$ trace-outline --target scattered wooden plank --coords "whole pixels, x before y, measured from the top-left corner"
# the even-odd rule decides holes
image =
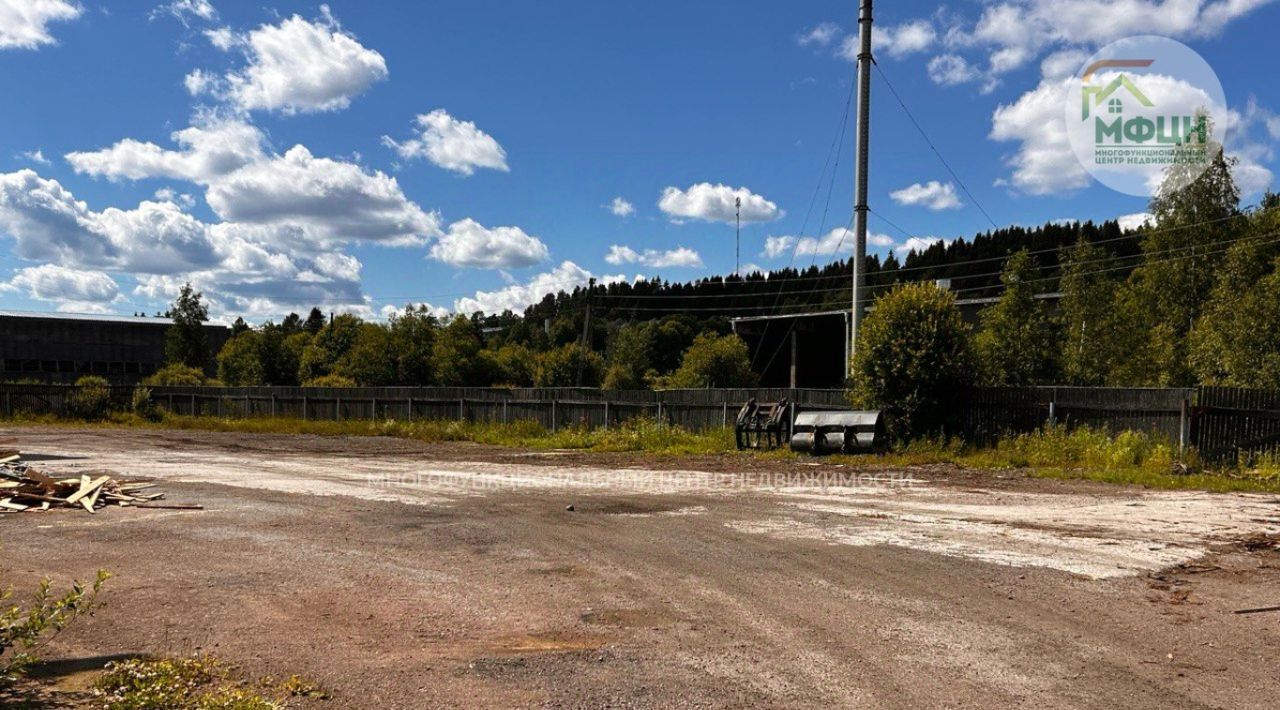
[[[66,499],[67,504],[74,504],[78,502],[82,499],[98,490],[103,485],[110,480],[110,476],[103,476],[92,480],[86,475],[81,477],[79,490]]]
[[[195,503],[171,502],[146,502],[144,503],[131,504],[131,507],[149,509],[193,510],[204,510],[203,506]]]
[[[1274,606],[1235,610],[1234,614],[1251,614],[1280,611],[1280,605]]]

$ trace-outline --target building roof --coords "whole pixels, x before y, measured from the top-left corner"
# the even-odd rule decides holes
[[[166,318],[115,315],[111,314],[90,314],[55,312],[39,312],[12,310],[0,310],[0,318],[18,318],[87,321],[169,326],[172,322]]]

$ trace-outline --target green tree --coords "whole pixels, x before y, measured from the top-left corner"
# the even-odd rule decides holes
[[[488,383],[482,382],[482,363],[479,357],[482,345],[479,331],[471,319],[461,316],[455,316],[449,322],[437,335],[432,347],[432,358],[437,381],[444,386],[477,386]]]
[[[679,368],[663,382],[665,386],[671,388],[715,388],[754,387],[758,382],[758,376],[751,368],[749,349],[744,341],[736,335],[719,336],[713,333],[704,333],[697,336],[683,355]]]
[[[304,382],[335,373],[334,369],[355,344],[359,336],[363,322],[357,317],[350,314],[341,314],[322,327],[302,353],[299,365],[299,380]]]
[[[1240,233],[1239,191],[1231,174],[1236,159],[1224,157],[1220,150],[1208,169],[1189,182],[1188,166],[1171,166],[1150,205],[1156,227],[1146,230],[1142,241],[1143,261],[1131,274],[1117,303],[1133,341],[1123,362],[1119,363],[1110,380],[1130,385],[1183,386],[1194,384],[1187,351],[1187,336],[1209,298],[1225,249],[1223,244]]]
[[[169,312],[169,316],[173,322],[166,334],[165,352],[167,364],[180,364],[202,369],[208,366],[209,358],[208,345],[203,325],[209,318],[207,305],[202,302],[202,293],[196,292],[188,282],[183,287]]]
[[[302,325],[303,329],[307,331],[313,335],[317,335],[326,324],[326,319],[322,311],[317,307],[313,307],[305,321]]]
[[[855,406],[883,410],[891,435],[899,439],[922,435],[936,435],[945,431],[962,401],[967,387],[972,384],[972,361],[969,329],[962,319],[953,294],[928,283],[914,283],[899,286],[877,300],[875,308],[863,321],[853,363],[851,398]]]
[[[182,364],[173,364],[162,368],[142,380],[143,385],[153,387],[192,387],[205,386],[208,381],[202,370]]]
[[[243,317],[237,317],[230,329],[230,333],[233,337],[250,330],[250,327]]]
[[[610,340],[608,351],[608,364],[603,380],[603,388],[615,390],[632,390],[645,389],[649,380],[653,377],[652,353],[654,349],[655,323],[630,323],[618,329]]]
[[[528,387],[534,384],[534,369],[538,354],[527,346],[516,343],[510,343],[495,349],[487,348],[481,352],[481,357],[487,361],[487,368],[490,374],[488,379],[496,385],[519,387]]]
[[[267,384],[263,355],[263,335],[257,331],[247,330],[230,338],[218,353],[217,358],[219,379],[229,386],[257,386]]]
[[[1038,270],[1028,251],[1015,252],[1007,261],[1000,276],[1004,291],[998,302],[983,310],[980,317],[980,326],[973,343],[983,381],[988,384],[1017,386],[1041,384],[1052,381],[1057,372],[1058,342],[1056,328],[1043,302],[1035,299]]]
[[[577,343],[570,343],[538,355],[534,366],[533,382],[536,387],[568,387],[577,386],[579,373],[581,373],[580,385],[586,387],[595,387],[599,385],[603,375],[604,361],[600,355],[583,347]]]
[[[397,384],[407,386],[427,386],[434,382],[433,348],[439,324],[438,319],[424,307],[406,307],[404,312],[393,316],[390,320],[390,344],[396,360]]]
[[[397,383],[397,369],[395,353],[391,347],[392,339],[388,329],[378,324],[366,323],[361,325],[356,340],[334,366],[333,373],[353,379],[359,386],[389,386]]]
[[[1064,253],[1061,259],[1063,272],[1060,289],[1063,295],[1060,302],[1062,327],[1060,362],[1066,384],[1077,386],[1097,386],[1105,384],[1114,364],[1119,357],[1119,323],[1116,311],[1116,281],[1110,277],[1108,252],[1090,243],[1082,236],[1075,246]]]

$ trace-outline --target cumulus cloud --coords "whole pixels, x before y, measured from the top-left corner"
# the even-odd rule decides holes
[[[938,40],[937,33],[930,21],[919,19],[892,26],[881,26],[876,28],[872,35],[873,53],[876,57],[887,56],[896,59],[927,50]],[[858,33],[852,33],[843,40],[838,52],[840,56],[850,61],[856,61],[860,48],[860,39]]]
[[[1082,188],[1088,185],[1091,178],[1073,152],[1064,123],[1064,108],[1072,83],[1068,78],[1054,81],[1043,80],[1036,89],[1024,94],[1012,103],[998,106],[993,115],[990,137],[997,141],[1016,141],[1020,144],[1016,152],[1005,160],[1013,171],[1009,181],[1013,187],[1023,192],[1039,195]]]
[[[51,163],[43,154],[42,150],[38,149],[31,151],[25,151],[19,153],[14,157],[25,160],[41,165],[50,165]]]
[[[442,108],[417,117],[418,136],[403,142],[398,142],[387,136],[383,136],[383,143],[394,150],[405,160],[423,158],[440,167],[469,176],[474,174],[476,168],[487,168],[509,173],[505,150],[494,138],[480,130],[473,122],[457,120]]]
[[[42,45],[53,44],[55,40],[48,30],[48,24],[59,21],[68,21],[78,18],[84,10],[76,3],[65,0],[0,0],[0,50],[9,49],[36,49]]]
[[[1147,211],[1119,216],[1116,219],[1120,227],[1124,231],[1131,231],[1153,223],[1155,217]]]
[[[771,259],[775,259],[792,253],[796,256],[832,256],[845,253],[853,254],[855,244],[854,231],[844,228],[836,228],[820,238],[788,236],[773,236],[767,237],[761,256]],[[869,232],[867,238],[868,247],[885,248],[893,246],[894,240],[887,235]]]
[[[25,292],[32,299],[58,304],[58,309],[82,312],[89,310],[105,310],[108,304],[119,298],[119,286],[106,272],[73,269],[53,264],[36,266],[19,269],[9,281],[0,285],[0,290]]]
[[[627,217],[633,215],[635,211],[634,205],[621,197],[615,197],[607,208],[615,215],[621,217]]]
[[[833,22],[823,22],[802,32],[797,38],[797,43],[802,46],[828,47],[842,32],[841,28]]]
[[[955,240],[952,238],[924,237],[910,237],[901,244],[895,247],[894,251],[902,255],[906,255],[912,252],[922,252],[935,245],[940,243],[945,245]]]
[[[283,155],[252,163],[213,181],[208,188],[205,200],[223,220],[268,225],[294,225],[322,244],[339,244],[354,241],[373,241],[396,245],[421,244],[439,233],[439,216],[424,210],[405,196],[395,179],[379,171],[369,172],[352,163],[313,156],[305,146],[296,145]]]
[[[568,292],[577,287],[586,285],[594,274],[571,261],[565,261],[551,271],[542,273],[521,284],[513,284],[497,291],[479,291],[472,297],[455,300],[454,312],[467,314],[482,311],[486,313],[500,313],[506,310],[521,312],[530,305],[540,302],[545,296],[563,291]],[[625,275],[597,276],[599,282],[607,284],[626,280]]]
[[[124,179],[171,178],[206,184],[247,165],[264,159],[265,136],[254,126],[235,120],[216,120],[206,124],[189,127],[171,134],[171,139],[180,146],[180,150],[166,150],[153,143],[124,139],[110,147],[96,151],[68,153],[65,157],[76,172],[116,180]]]
[[[536,237],[531,236],[518,227],[504,227],[488,228],[471,219],[465,219],[451,224],[446,233],[431,247],[430,254],[433,259],[455,266],[497,269],[506,269],[530,266],[546,260],[550,254],[547,246]]]
[[[735,223],[736,201],[741,200],[741,218],[743,223],[752,223],[772,221],[782,217],[784,213],[776,204],[744,187],[733,188],[723,184],[714,185],[705,182],[691,186],[685,191],[672,186],[665,189],[658,203],[659,208],[672,219],[679,220],[690,219],[715,222]]]
[[[385,60],[381,54],[364,46],[341,26],[322,4],[322,17],[313,21],[294,15],[274,25],[265,24],[243,35],[220,29],[207,33],[212,43],[225,51],[239,46],[245,54],[246,65],[211,82],[205,76],[203,81],[188,80],[188,86],[215,93],[242,111],[268,111],[286,114],[325,112],[347,108],[352,100],[389,76]]]
[[[151,20],[166,15],[174,17],[185,26],[189,26],[191,21],[195,19],[206,21],[212,21],[217,19],[218,13],[209,0],[175,0],[157,7],[150,13]]]
[[[956,194],[956,188],[952,182],[943,183],[935,180],[925,183],[915,183],[907,187],[891,192],[890,197],[900,205],[921,206],[931,210],[937,211],[961,207],[961,203]]]
[[[135,294],[168,301],[187,280],[206,291],[215,312],[233,311],[247,315],[272,315],[313,304],[349,304],[355,307],[365,303],[359,284],[360,263],[354,257],[323,249],[294,225],[261,225],[227,222],[207,225],[167,199],[140,202],[136,208],[92,210],[55,180],[44,179],[29,169],[0,175],[0,235],[14,240],[14,253],[20,258],[56,264],[79,271],[106,271],[131,273],[138,283]]]
[[[979,72],[964,58],[955,54],[944,54],[933,57],[927,64],[927,72],[929,77],[933,82],[942,86],[952,86],[965,83],[974,80],[979,76]]]
[[[667,268],[671,267],[700,268],[704,265],[698,252],[685,247],[662,251],[663,250],[646,249],[642,252],[638,252],[628,246],[620,245],[612,245],[605,257],[606,262],[615,266],[627,264],[639,264],[653,268]]]

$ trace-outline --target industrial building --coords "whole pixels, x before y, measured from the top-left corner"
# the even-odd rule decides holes
[[[103,376],[114,383],[133,384],[164,366],[165,336],[172,321],[162,318],[104,315],[45,313],[0,310],[0,381],[73,382],[81,376],[90,374]],[[223,326],[205,325],[211,355],[216,353],[230,336],[229,329]]]

